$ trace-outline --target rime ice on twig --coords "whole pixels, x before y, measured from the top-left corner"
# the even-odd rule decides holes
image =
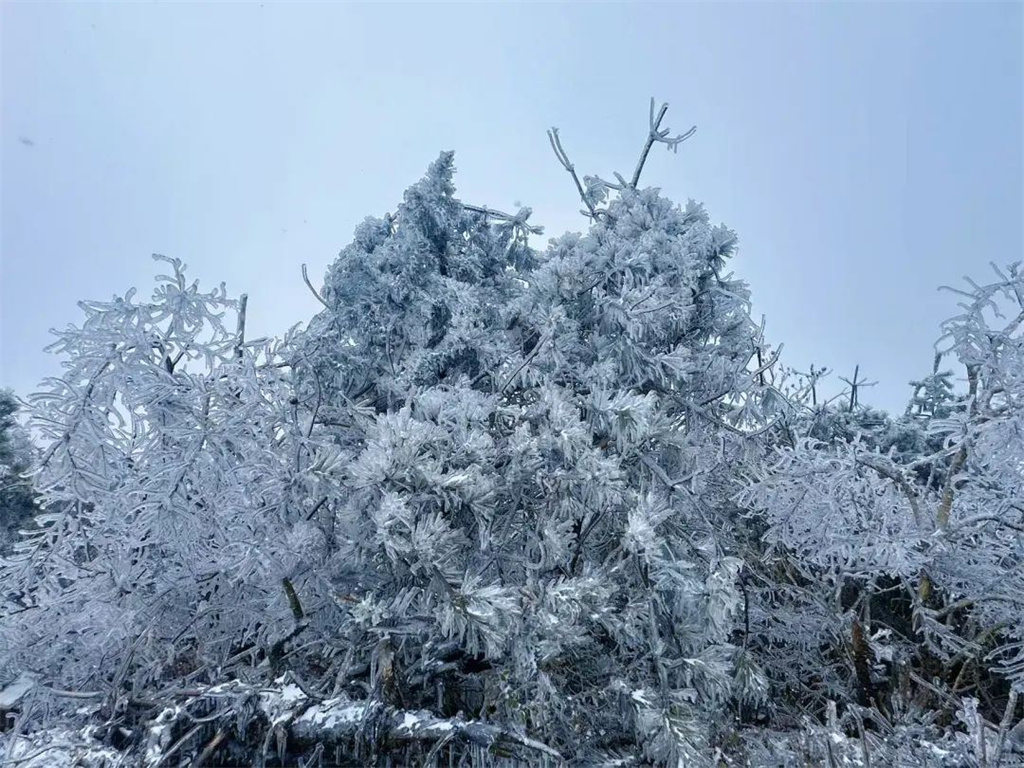
[[[597,204],[605,199],[608,190],[620,192],[629,189],[636,190],[650,150],[656,142],[664,144],[675,153],[679,145],[695,134],[696,125],[681,135],[670,136],[670,129],[660,127],[669,105],[663,103],[655,115],[655,102],[652,97],[650,104],[649,125],[648,134],[631,180],[627,181],[620,173],[614,173],[617,182],[612,183],[595,176],[585,176],[582,183],[576,172],[575,168],[562,144],[557,128],[551,128],[548,132],[549,141],[558,161],[571,176],[581,200],[588,207],[580,213],[594,220],[608,215],[607,209],[597,209]]]
[[[649,130],[648,137],[642,151],[629,186],[635,189],[637,186],[648,155],[654,143],[665,143],[669,149],[676,153],[680,144],[693,136],[696,131],[696,126],[692,126],[689,130],[674,137],[669,136],[670,130],[666,128],[661,130],[660,125],[667,111],[669,104],[663,103],[655,116],[655,101],[652,96],[650,103]]]

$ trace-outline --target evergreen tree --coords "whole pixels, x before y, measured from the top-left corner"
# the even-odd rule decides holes
[[[712,227],[699,205],[678,210],[653,190],[623,190],[584,236],[568,234],[518,268],[504,236],[453,199],[451,156],[445,154],[410,191],[392,222],[367,221],[327,275],[323,311],[299,344],[325,403],[322,433],[343,449],[342,493],[334,517],[346,563],[359,563],[359,578],[347,586],[355,600],[350,642],[372,658],[386,647],[391,669],[446,668],[440,651],[469,659],[480,671],[405,677],[401,697],[425,708],[440,694],[447,712],[463,711],[525,728],[565,754],[586,761],[634,742],[660,762],[697,758],[711,741],[721,711],[737,699],[762,697],[764,687],[750,659],[738,678],[739,650],[732,642],[740,603],[737,581],[740,566],[725,532],[733,523],[723,517],[736,475],[729,467],[751,452],[746,430],[765,424],[750,363],[756,354],[759,332],[748,317],[746,287],[719,275],[736,242],[729,230]]]
[[[34,511],[34,498],[31,481],[23,475],[30,469],[32,457],[32,447],[27,434],[16,418],[19,408],[17,401],[9,390],[2,390],[0,394],[0,552],[6,550],[16,537],[18,529],[26,524]]]

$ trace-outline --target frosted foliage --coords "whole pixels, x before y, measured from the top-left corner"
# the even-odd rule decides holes
[[[535,737],[588,760],[602,754],[602,742],[648,739],[651,711],[678,724],[659,731],[661,758],[700,753],[716,716],[737,696],[761,697],[764,683],[749,657],[746,676],[737,674],[734,640],[742,602],[736,584],[742,561],[721,554],[719,509],[735,490],[731,461],[748,453],[749,429],[765,424],[759,384],[749,368],[759,342],[742,284],[720,275],[736,239],[693,204],[679,211],[653,191],[624,191],[586,236],[566,236],[527,260],[537,268],[523,271],[507,259],[508,244],[453,200],[451,157],[445,154],[409,193],[388,226],[367,223],[328,274],[324,298],[332,308],[316,318],[300,344],[318,383],[338,425],[323,430],[349,453],[341,479],[346,489],[335,522],[345,561],[362,563],[352,623],[341,630],[359,648],[382,636],[396,645],[394,667],[414,668],[439,639],[501,672],[482,694],[495,717],[532,727]],[[628,693],[639,685],[658,691],[641,717]],[[452,707],[480,706],[448,681]],[[324,344],[330,334],[345,343]]]
[[[808,661],[806,651],[820,652],[804,633],[823,633],[876,660],[855,670],[855,694],[891,711],[913,706],[906,691],[921,684],[923,668],[931,668],[932,683],[917,696],[939,693],[954,702],[967,674],[994,688],[987,705],[996,711],[980,718],[1002,718],[1004,732],[1014,721],[1015,692],[1024,688],[1024,427],[1024,340],[1024,279],[1018,265],[996,271],[997,281],[983,285],[968,281],[961,313],[944,324],[939,358],[955,359],[966,374],[967,393],[954,394],[946,372],[913,384],[915,393],[906,415],[898,420],[849,409],[843,431],[833,431],[828,443],[808,437],[777,446],[773,459],[737,499],[763,517],[770,561],[794,569],[789,585],[763,594],[767,604],[754,616],[780,653],[773,673],[791,685],[814,670],[826,685],[813,701],[841,695],[845,673],[823,674],[827,656]],[[820,408],[794,420],[791,433],[809,430],[823,438],[822,424],[833,416]],[[878,697],[902,679],[901,685],[883,700]],[[798,602],[787,606],[785,590]]]
[[[223,316],[237,305],[220,289],[207,293],[186,284],[182,264],[171,260],[172,274],[160,279],[151,302],[138,302],[132,292],[107,303],[84,302],[85,323],[60,332],[53,348],[66,356],[65,374],[32,398],[34,427],[51,442],[38,465],[36,482],[45,508],[37,527],[1,565],[14,617],[0,631],[8,662],[50,675],[63,686],[101,686],[108,667],[130,673],[138,686],[165,674],[169,664],[195,668],[224,658],[238,641],[272,633],[291,621],[279,587],[281,578],[309,570],[317,536],[297,528],[303,499],[314,484],[292,465],[293,428],[289,421],[287,383],[269,362],[277,357],[271,344],[240,345],[237,335],[225,327]],[[305,556],[301,566],[290,547],[299,545]]]
[[[30,420],[41,445],[31,470],[41,509],[0,564],[0,701],[14,719],[0,738],[3,759],[91,764],[113,754],[142,764],[391,765],[847,765],[996,763],[1017,748],[1016,694],[1024,688],[1024,384],[1024,286],[1017,266],[963,293],[963,313],[947,322],[932,374],[914,383],[910,407],[896,419],[861,404],[856,395],[818,403],[818,371],[788,374],[750,314],[748,287],[725,271],[738,239],[694,202],[680,207],[636,183],[651,145],[677,146],[652,106],[649,139],[632,182],[578,177],[555,132],[551,146],[577,185],[591,226],[534,249],[528,208],[512,215],[462,203],[455,195],[453,154],[443,153],[391,214],[365,220],[314,291],[324,310],[277,340],[245,338],[245,302],[187,281],[183,264],[171,259],[148,302],[130,292],[109,302],[83,302],[84,321],[55,334],[65,370],[31,398]],[[966,393],[947,368],[967,370]]]
[[[851,574],[881,573],[912,577],[924,566],[923,546],[929,530],[915,521],[913,509],[897,485],[880,478],[872,466],[876,464],[888,465],[888,458],[870,453],[858,444],[842,444],[829,452],[819,443],[804,441],[792,449],[780,449],[771,477],[742,498],[751,505],[765,507],[769,529],[765,538],[770,543],[780,543],[793,550],[805,563]]]

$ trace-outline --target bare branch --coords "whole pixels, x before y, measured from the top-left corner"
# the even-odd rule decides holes
[[[306,520],[311,520],[313,517],[319,510],[327,501],[329,497],[325,496],[320,499],[320,500],[306,516]]]
[[[192,768],[201,768],[206,762],[216,751],[219,746],[227,736],[228,732],[220,727],[192,764]]]
[[[599,218],[599,214],[589,200],[576,172],[574,166],[569,159],[562,145],[559,137],[557,128],[553,127],[547,132],[553,150],[557,158],[566,171],[570,173],[581,199],[587,207],[589,212],[583,211],[584,214],[595,220]]]
[[[780,344],[773,354],[770,360],[766,363],[760,364],[759,367],[752,372],[752,377],[760,377],[763,386],[763,374],[771,369],[778,361],[785,345]],[[759,363],[761,359],[761,348],[758,347],[757,351]]]
[[[553,332],[548,332],[545,336],[540,339],[536,345],[526,357],[521,364],[508,378],[499,391],[500,395],[504,393],[523,369],[527,367],[534,358],[538,355],[542,348],[549,340],[554,335]]]
[[[307,266],[304,262],[301,268],[304,281],[307,286],[316,299],[327,309],[331,309],[331,308],[320,294],[316,290],[313,286],[308,276]]]
[[[859,404],[859,391],[861,388],[874,386],[879,382],[869,382],[864,379],[859,379],[859,365],[856,365],[852,381],[844,377],[839,377],[841,381],[851,386],[850,397],[848,405],[848,411],[852,412],[855,407]]]
[[[694,135],[697,126],[692,127],[687,131],[674,137],[669,137],[669,129],[660,129],[660,125],[668,108],[668,103],[663,103],[655,116],[655,102],[652,96],[650,104],[649,131],[648,137],[643,148],[631,181],[629,187],[636,189],[650,150],[656,142],[665,144],[675,152],[679,145]]]
[[[241,294],[239,301],[239,305],[237,323],[237,339],[235,349],[235,356],[239,361],[242,357],[242,349],[244,345],[246,320],[247,300],[247,294]]]

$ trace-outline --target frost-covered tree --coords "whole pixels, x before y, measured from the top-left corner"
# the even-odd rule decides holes
[[[510,215],[456,198],[453,153],[442,153],[392,213],[363,221],[317,288],[302,274],[324,309],[277,341],[245,339],[246,302],[190,284],[174,259],[150,301],[83,302],[85,321],[57,334],[66,372],[33,397],[31,415],[44,447],[33,469],[43,511],[0,568],[0,709],[13,713],[13,729],[0,738],[3,757],[35,767],[58,755],[98,765],[128,757],[145,765],[229,764],[689,766],[892,763],[989,761],[1013,748],[1016,696],[1022,682],[1021,319],[995,326],[991,314],[1024,294],[1018,268],[968,293],[964,314],[947,323],[944,355],[967,366],[969,392],[956,396],[944,371],[915,383],[913,405],[898,419],[864,405],[859,368],[840,400],[817,402],[818,372],[788,376],[750,312],[747,286],[726,272],[737,238],[693,201],[680,208],[639,182],[653,146],[677,147],[694,132],[671,136],[652,102],[647,138],[631,178],[579,177],[556,130],[548,136],[583,205],[589,228],[533,247],[529,208]]]
[[[915,385],[913,404],[904,418],[855,422],[822,408],[798,422],[806,437],[778,448],[777,459],[764,476],[745,491],[744,501],[764,516],[770,562],[789,571],[781,583],[771,586],[758,635],[784,650],[785,663],[771,667],[776,683],[796,692],[795,700],[823,711],[829,701],[857,702],[885,720],[916,724],[937,708],[953,716],[965,695],[981,697],[982,709],[971,717],[1004,736],[1024,681],[1021,630],[1024,625],[1024,503],[1024,432],[1021,428],[1021,324],[1024,320],[1024,286],[1018,264],[987,285],[971,284],[961,314],[944,323],[943,353],[957,358],[966,372],[967,394],[952,398],[947,373],[936,373]]]
[[[32,457],[32,446],[27,433],[17,419],[19,405],[11,391],[0,391],[0,552],[5,551],[16,537],[18,528],[26,524],[34,510],[34,496],[30,479],[24,476],[30,468]]]
[[[268,647],[294,623],[281,583],[297,569],[295,539],[303,540],[300,484],[291,462],[300,428],[290,407],[291,393],[276,363],[276,344],[243,342],[242,329],[225,326],[224,313],[240,306],[220,289],[207,293],[186,282],[181,263],[165,258],[173,272],[160,278],[151,302],[137,302],[133,291],[110,302],[83,302],[84,322],[60,332],[52,350],[65,356],[65,373],[33,397],[32,423],[48,444],[35,469],[43,509],[36,529],[22,539],[1,566],[6,615],[0,633],[5,663],[35,673],[48,684],[118,694],[192,675],[200,679],[248,646]],[[303,556],[312,557],[316,547],[302,546]]]
[[[944,418],[949,415],[956,399],[954,390],[953,375],[952,370],[940,371],[943,354],[936,353],[932,373],[920,380],[909,382],[913,389],[913,394],[907,407],[906,414],[915,416],[921,419],[926,418]]]
[[[338,446],[338,497],[321,507],[350,573],[331,577],[344,584],[352,615],[343,630],[371,670],[370,688],[393,701],[484,717],[521,729],[576,760],[596,761],[633,748],[660,762],[698,759],[720,735],[721,715],[740,699],[758,700],[765,692],[756,665],[734,642],[741,602],[731,502],[738,466],[758,452],[749,433],[767,426],[757,365],[761,331],[749,318],[746,288],[722,274],[736,237],[724,227],[712,227],[699,205],[678,209],[656,192],[625,185],[604,209],[591,211],[593,223],[587,235],[567,235],[539,254],[524,248],[525,212],[508,218],[463,205],[454,197],[452,157],[445,153],[410,191],[394,216],[365,222],[328,273],[321,297],[326,306],[300,342],[303,385],[322,399],[313,433]]]

